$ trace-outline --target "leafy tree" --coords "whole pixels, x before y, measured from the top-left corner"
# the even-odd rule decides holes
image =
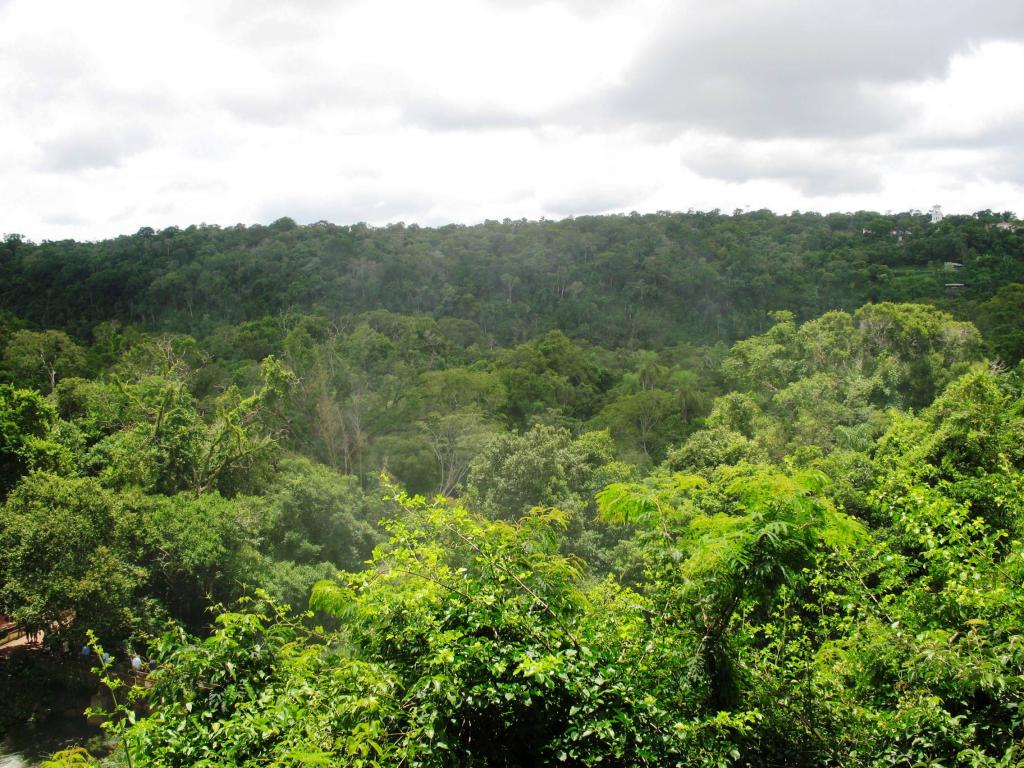
[[[245,396],[234,386],[215,398],[213,417],[207,420],[194,396],[183,381],[150,376],[136,384],[119,387],[122,413],[115,430],[105,435],[91,447],[87,460],[93,471],[108,485],[119,488],[137,486],[152,491],[171,494],[185,490],[197,493],[214,490],[230,495],[255,489],[265,480],[271,459],[277,447],[276,409],[294,377],[271,357],[262,363],[263,385],[251,395]],[[86,410],[87,419],[95,411]]]
[[[562,551],[584,558],[594,572],[603,573],[611,569],[611,553],[622,533],[595,524],[594,495],[607,484],[631,478],[635,473],[632,467],[616,460],[614,444],[608,432],[587,432],[574,438],[567,429],[539,424],[522,434],[509,433],[496,435],[480,452],[471,464],[463,501],[469,508],[480,511],[490,518],[512,520],[527,514],[533,507],[555,507],[570,513]]]
[[[699,430],[692,435],[682,444],[668,451],[665,462],[668,469],[672,471],[702,474],[712,471],[723,465],[732,465],[744,462],[759,463],[767,458],[766,453],[758,444],[742,434],[722,427]]]
[[[17,382],[23,385],[50,392],[54,390],[59,379],[81,373],[86,365],[83,349],[62,331],[50,330],[39,332],[24,330],[15,332],[8,341],[3,357],[3,366]]]
[[[150,504],[146,516],[148,562],[153,581],[150,592],[170,614],[190,627],[197,628],[205,625],[209,606],[230,602],[262,585],[266,563],[257,548],[266,526],[245,504],[223,498],[218,493],[205,493],[198,496],[184,493],[169,497],[160,497]]]
[[[1002,287],[990,298],[978,306],[976,311],[977,323],[999,359],[1010,365],[1014,365],[1024,357],[1024,331],[1019,320],[1024,313],[1024,284],[1014,283]]]
[[[536,425],[523,434],[508,433],[495,436],[473,460],[467,482],[469,489],[468,497],[490,517],[512,519],[527,513],[533,506],[553,506],[574,511],[584,511],[592,495],[610,482],[628,474],[630,469],[614,460],[614,447],[607,432],[591,432],[574,439],[567,430],[543,425]]]
[[[825,602],[843,636],[829,645],[821,661],[834,670],[829,686],[854,716],[851,726],[865,755],[876,755],[890,764],[905,762],[991,765],[1020,760],[1020,739],[1024,726],[1019,716],[1021,658],[1019,624],[1022,576],[1020,552],[1020,453],[1012,434],[1019,434],[1019,389],[1005,378],[980,369],[956,381],[921,417],[896,420],[878,446],[878,483],[870,495],[871,513],[880,528],[882,541],[843,561]]]
[[[670,440],[684,431],[683,420],[676,398],[670,393],[663,390],[652,389],[626,395],[606,406],[594,420],[594,424],[608,429],[626,449],[627,453],[631,450],[647,461],[657,461],[661,459]]]
[[[65,442],[60,439],[57,414],[52,405],[35,391],[17,388],[11,385],[0,384],[0,498],[12,488],[21,477],[33,469],[68,470],[75,464],[75,457]]]
[[[340,474],[327,468],[302,459],[291,459],[281,464],[279,476],[265,498],[270,548],[275,559],[303,563],[326,561],[342,569],[355,570],[368,558],[379,535],[374,525],[383,515],[383,504],[374,493],[364,492],[357,478]]]
[[[44,630],[83,639],[88,628],[107,638],[125,637],[140,619],[135,598],[148,574],[140,564],[143,533],[141,501],[137,496],[113,494],[89,478],[73,479],[36,471],[27,477],[10,495],[0,511],[0,609],[31,631]]]
[[[732,656],[730,630],[745,601],[753,601],[763,608],[772,604],[781,586],[814,562],[817,551],[825,546],[849,544],[860,536],[861,526],[835,509],[822,493],[828,478],[812,471],[789,476],[747,465],[724,475],[712,486],[700,477],[675,477],[672,482],[654,489],[616,484],[597,495],[601,517],[608,523],[649,525],[661,534],[650,540],[652,558],[646,587],[655,598],[664,600],[660,621],[690,627],[696,666],[689,674],[690,684],[704,692],[706,706],[715,712],[736,706],[739,693]]]
[[[472,461],[487,442],[494,430],[473,408],[457,412],[432,415],[421,423],[428,445],[436,460],[437,474],[436,492],[445,496],[452,496],[466,477]]]

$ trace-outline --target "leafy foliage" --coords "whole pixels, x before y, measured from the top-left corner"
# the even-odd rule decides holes
[[[1006,216],[984,212],[931,225],[919,214],[771,214],[618,216],[442,228],[297,226],[168,229],[100,243],[5,243],[0,249],[0,608],[29,629],[42,629],[54,657],[92,632],[118,655],[129,647],[153,661],[145,684],[129,694],[111,666],[103,672],[116,691],[114,763],[147,766],[353,765],[1009,766],[1023,764],[1024,368],[1019,367],[1020,236]],[[945,262],[962,264],[963,291],[946,293]],[[97,765],[87,752],[55,755],[54,764]]]

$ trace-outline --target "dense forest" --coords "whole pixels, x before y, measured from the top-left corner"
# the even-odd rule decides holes
[[[518,344],[553,330],[613,348],[659,348],[680,343],[730,342],[767,330],[766,312],[789,309],[803,321],[835,309],[852,311],[866,303],[927,301],[965,312],[1024,278],[1018,252],[1023,234],[1012,215],[983,211],[970,216],[948,216],[936,224],[919,212],[895,215],[795,213],[784,217],[765,211],[727,215],[717,212],[583,217],[561,221],[512,221],[434,228],[397,224],[381,228],[320,223],[302,227],[285,218],[268,226],[143,228],[134,235],[96,243],[48,242],[36,245],[9,234],[0,253],[0,307],[38,326],[62,329],[85,339],[103,321],[232,343],[229,329],[242,323],[312,313],[336,322],[375,310],[434,318],[444,336],[462,347]],[[280,338],[280,332],[245,326],[251,356]],[[1000,304],[1019,302],[1012,291]],[[996,310],[970,316],[998,317]]]
[[[172,228],[97,242],[32,242],[11,234],[0,245],[0,612],[42,639],[42,649],[0,659],[0,731],[44,707],[54,659],[80,665],[84,646],[114,694],[106,722],[114,750],[99,758],[80,748],[59,753],[48,765],[211,766],[322,765],[361,766],[1024,766],[1024,246],[1024,226],[1013,215],[831,214],[714,211],[487,223],[470,227],[295,225]]]

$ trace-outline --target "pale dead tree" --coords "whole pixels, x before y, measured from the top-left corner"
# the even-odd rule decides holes
[[[208,363],[211,358],[207,353],[192,349],[196,359],[193,365],[182,355],[182,337],[171,335],[161,335],[154,340],[154,345],[163,367],[162,374],[172,379],[187,382],[193,378],[197,369]]]
[[[85,367],[84,351],[63,331],[50,330],[39,332],[23,330],[15,333],[11,336],[4,354],[4,360],[8,367],[18,375],[28,379],[33,379],[40,373],[44,373],[49,384],[51,393],[55,388],[58,379],[75,374]]]
[[[507,303],[511,305],[513,298],[513,289],[520,281],[518,277],[507,273],[500,276],[500,280],[507,292]]]
[[[370,407],[371,395],[363,390],[352,394],[342,408],[342,433],[343,437],[345,473],[350,474],[355,473],[362,477],[363,473],[363,459],[369,443],[369,433],[366,426],[366,414]]]
[[[438,465],[438,482],[437,493],[444,496],[452,496],[465,477],[471,464],[493,432],[480,415],[473,411],[465,411],[452,414],[436,415],[420,424],[429,439],[430,446]]]
[[[343,464],[346,475],[350,473],[349,456],[347,449],[347,437],[343,413],[337,400],[329,390],[323,388],[319,391],[314,408],[314,433],[323,447],[325,457],[329,465],[337,468]]]

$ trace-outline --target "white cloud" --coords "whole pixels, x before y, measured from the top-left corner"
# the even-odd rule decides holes
[[[1020,86],[1020,74],[1024,69],[1024,44],[999,41],[985,44],[952,56],[945,77],[897,84],[889,89],[888,98],[905,105],[916,120],[908,140],[920,142],[960,144],[975,142],[984,145],[1021,142],[1021,128],[1024,123],[1024,90]]]
[[[1024,7],[1014,0],[934,5],[923,1],[869,2],[830,12],[807,0],[740,0],[719,4],[657,0],[451,0],[447,2],[210,0],[159,4],[106,0],[97,2],[12,0],[0,4],[0,228],[36,238],[100,237],[170,224],[265,222],[286,214],[298,220],[442,223],[615,211],[700,208],[905,209],[940,202],[949,210],[1015,209],[1024,213],[1024,93],[1014,81],[1024,66]]]

